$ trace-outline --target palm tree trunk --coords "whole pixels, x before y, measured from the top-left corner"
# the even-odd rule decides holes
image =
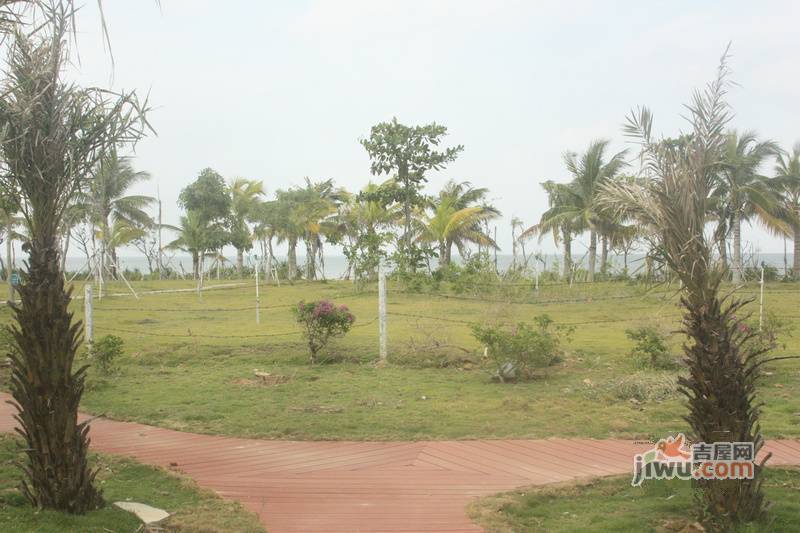
[[[562,230],[563,232],[564,251],[563,266],[563,277],[564,281],[569,281],[571,273],[572,268],[571,245],[571,232],[567,230]]]
[[[306,280],[310,281],[314,279],[314,250],[312,241],[310,236],[306,236],[305,240],[306,254]]]
[[[596,264],[597,246],[597,235],[595,230],[590,230],[590,239],[588,265],[588,281],[593,283]]]
[[[7,266],[6,271],[6,280],[8,287],[8,297],[7,301],[10,302],[14,301],[14,287],[11,282],[12,266],[12,253],[13,247],[12,228],[10,222],[6,235],[6,262]]]
[[[237,275],[240,279],[242,278],[243,268],[243,249],[239,248],[237,248],[236,267],[237,271]]]
[[[288,238],[287,263],[288,276],[289,280],[293,280],[296,278],[297,268],[297,261],[296,252],[297,238],[293,236]]]
[[[606,274],[607,270],[608,252],[608,238],[604,234],[601,238],[601,261],[600,270],[602,274]]]
[[[71,237],[71,228],[68,228],[65,234],[63,247],[61,253],[61,271],[66,273],[66,263],[67,255],[69,250]]]
[[[192,254],[193,280],[197,280],[199,276],[199,255],[197,251],[193,251]]]
[[[724,236],[719,239],[718,245],[720,257],[720,260],[724,269],[727,270],[729,265],[728,266],[727,245],[727,240]]]
[[[443,268],[447,266],[449,262],[447,255],[447,246],[444,240],[440,240],[439,243],[439,248],[440,268]]]
[[[792,226],[793,234],[793,257],[792,276],[794,280],[800,280],[800,224],[796,224]]]
[[[73,365],[81,334],[80,323],[74,323],[69,308],[71,291],[65,289],[65,280],[60,270],[58,232],[53,225],[44,225],[31,235],[27,273],[19,290],[22,305],[14,308],[17,323],[12,330],[17,349],[10,356],[12,363],[12,375],[28,377],[10,380],[11,393],[19,411],[17,416],[26,445],[25,479],[20,490],[36,507],[54,509],[80,514],[101,506],[102,498],[92,484],[96,473],[87,465],[88,431],[87,422],[78,423],[78,406],[84,389],[85,367],[75,371]]]
[[[742,281],[743,273],[741,250],[741,221],[740,212],[735,212],[733,220],[733,283],[739,283]]]

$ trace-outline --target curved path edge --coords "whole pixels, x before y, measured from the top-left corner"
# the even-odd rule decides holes
[[[247,509],[256,513],[269,532],[475,532],[482,530],[466,516],[465,506],[476,498],[520,487],[632,472],[632,457],[650,446],[626,440],[571,439],[431,441],[409,442],[319,441],[276,441],[193,434],[134,423],[95,418],[91,423],[91,446],[95,451],[128,456],[144,463],[177,470],[193,478],[200,486],[214,491],[224,498],[238,501]],[[800,440],[768,441],[764,451],[772,452],[771,465],[800,465]],[[0,393],[0,432],[12,431],[16,424],[9,394]]]

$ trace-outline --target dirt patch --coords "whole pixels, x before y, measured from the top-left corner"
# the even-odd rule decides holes
[[[254,378],[241,378],[233,380],[232,384],[243,386],[275,386],[289,382],[291,378],[288,376],[276,374],[256,372]]]

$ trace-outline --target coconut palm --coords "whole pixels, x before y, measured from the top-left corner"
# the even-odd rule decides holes
[[[483,231],[482,225],[486,222],[500,217],[500,213],[496,208],[485,203],[485,196],[489,193],[487,188],[475,188],[468,182],[456,182],[451,180],[447,182],[439,194],[428,202],[429,213],[420,213],[418,219],[420,223],[417,240],[438,245],[440,267],[447,267],[450,263],[453,244],[462,253],[470,243],[489,248],[498,248],[493,239]]]
[[[793,240],[793,258],[792,275],[795,280],[800,280],[800,142],[795,144],[790,154],[779,154],[775,168],[776,177],[772,180],[774,190],[777,191],[780,219],[786,223],[789,235]]]
[[[167,244],[166,248],[183,250],[192,256],[193,278],[202,281],[202,275],[204,271],[204,262],[207,252],[218,249],[218,243],[225,238],[225,229],[219,222],[211,221],[196,211],[188,211],[186,215],[181,217],[178,227],[165,225],[165,229],[170,229],[179,234],[177,238]]]
[[[335,216],[339,206],[347,200],[347,194],[343,189],[336,187],[331,179],[316,182],[312,182],[309,178],[305,178],[305,186],[301,188],[294,188],[290,190],[294,196],[295,207],[289,215],[296,228],[300,228],[300,235],[306,245],[306,280],[314,280],[317,275],[317,260],[320,264],[320,271],[324,276],[323,237],[328,233],[336,231]]]
[[[377,274],[378,264],[385,255],[384,247],[393,237],[391,229],[402,225],[403,213],[400,205],[386,199],[395,197],[392,189],[397,186],[393,178],[379,184],[370,181],[358,194],[349,194],[346,201],[339,206],[338,213],[330,219],[335,231],[329,232],[328,239],[343,245],[343,250],[348,262],[346,277],[357,280],[363,277],[374,279]]]
[[[764,445],[758,422],[758,405],[755,398],[762,351],[749,341],[755,335],[742,325],[741,311],[746,302],[720,295],[720,286],[727,272],[712,255],[718,236],[707,237],[705,230],[708,219],[709,200],[721,169],[729,162],[726,152],[731,140],[723,132],[732,115],[725,101],[727,69],[724,56],[717,79],[703,91],[697,91],[688,109],[693,132],[691,141],[682,151],[652,138],[652,118],[648,110],[631,115],[625,132],[640,141],[649,177],[644,183],[613,182],[604,186],[600,203],[614,208],[622,218],[634,218],[656,238],[655,253],[682,282],[681,304],[684,308],[683,325],[688,338],[684,346],[687,375],[678,381],[688,401],[689,412],[685,419],[690,425],[694,442],[754,442],[756,452]],[[768,510],[761,485],[762,467],[757,465],[754,479],[698,481],[700,509],[706,523],[715,529],[732,530],[739,523],[762,519]]]
[[[743,222],[756,218],[769,228],[778,229],[781,225],[779,218],[775,216],[777,198],[767,178],[759,174],[759,170],[767,159],[778,154],[780,149],[774,141],[759,141],[756,133],[751,131],[740,133],[732,129],[726,136],[724,158],[720,171],[720,179],[717,186],[722,202],[723,217],[728,219],[733,242],[732,274],[734,283],[741,282],[743,275],[743,267],[741,241],[741,226]]]
[[[541,184],[548,196],[549,209],[542,214],[539,222],[522,232],[519,239],[523,240],[538,235],[540,243],[545,234],[551,233],[555,244],[559,245],[560,240],[563,244],[563,266],[562,276],[564,280],[569,280],[572,272],[572,252],[571,247],[573,235],[585,228],[583,219],[575,217],[575,207],[579,200],[576,196],[574,189],[569,184],[557,183],[549,180]]]
[[[253,221],[254,216],[264,194],[263,182],[252,180],[247,180],[243,178],[235,178],[229,186],[231,197],[231,243],[235,248],[237,252],[236,266],[237,272],[241,278],[243,267],[243,258],[244,252],[252,248],[253,234],[249,227],[248,223]]]
[[[100,506],[103,499],[93,485],[95,473],[87,464],[89,426],[84,422],[78,423],[78,408],[84,387],[85,369],[72,367],[80,341],[80,322],[74,323],[59,257],[62,217],[88,179],[93,179],[92,171],[113,147],[142,137],[141,108],[132,95],[113,96],[105,91],[81,89],[60,79],[66,67],[67,12],[64,4],[57,4],[47,11],[47,20],[31,38],[16,31],[7,48],[9,54],[2,77],[4,81],[0,99],[0,128],[4,133],[0,145],[0,182],[5,189],[18,191],[20,208],[28,236],[24,248],[29,257],[19,290],[21,304],[14,307],[15,323],[11,326],[14,340],[9,384],[26,455],[21,492],[35,507],[82,513]]]
[[[276,191],[276,198],[273,210],[273,230],[278,243],[287,242],[287,275],[289,280],[294,280],[297,276],[297,244],[303,233],[303,228],[297,223],[296,218],[292,216],[299,204],[297,194],[293,189]]]
[[[83,201],[87,206],[91,223],[95,226],[97,235],[106,236],[100,238],[100,267],[104,272],[110,256],[112,273],[115,269],[117,262],[116,249],[109,240],[112,228],[118,221],[123,222],[128,226],[150,227],[154,223],[145,210],[155,202],[154,198],[147,196],[125,194],[135,185],[151,178],[147,172],[134,170],[130,158],[119,156],[115,149],[102,159],[94,170],[94,178],[87,187]]]

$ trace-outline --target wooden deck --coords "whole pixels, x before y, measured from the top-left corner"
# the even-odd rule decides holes
[[[192,434],[137,424],[100,419],[93,421],[90,434],[93,450],[129,456],[147,464],[176,468],[223,497],[240,501],[244,506],[257,514],[270,532],[468,532],[481,531],[465,515],[465,506],[474,498],[522,486],[631,472],[633,455],[650,446],[619,440],[560,439],[410,442],[336,442],[255,440]],[[770,464],[800,464],[800,441],[773,441],[766,447],[775,454]],[[13,407],[5,403],[9,396],[0,392],[0,432],[14,429]]]

